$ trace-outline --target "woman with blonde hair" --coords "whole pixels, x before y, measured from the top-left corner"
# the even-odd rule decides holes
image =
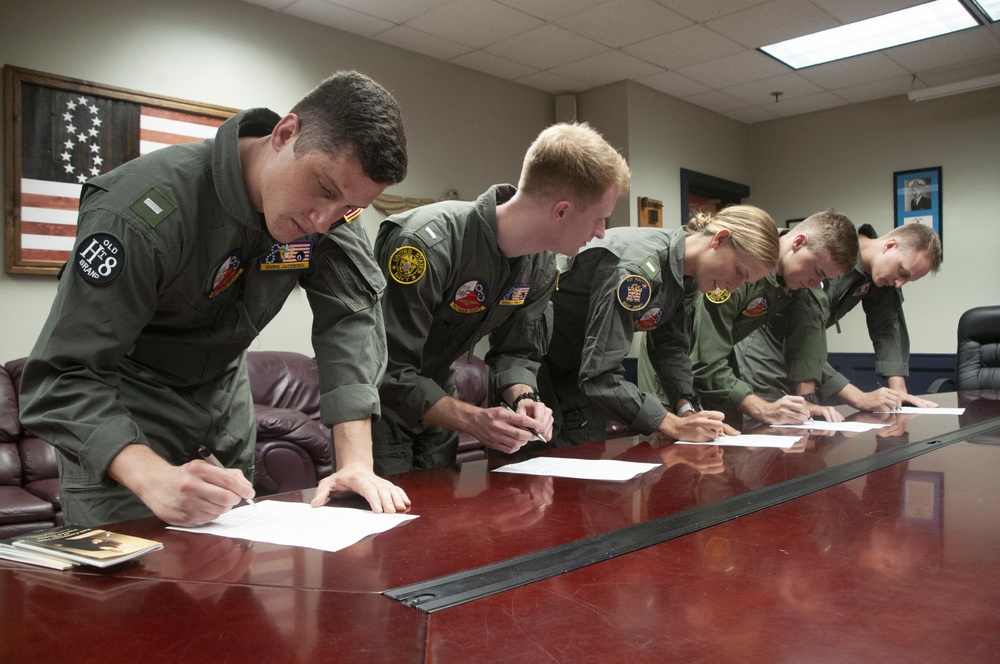
[[[695,403],[689,353],[689,322],[684,300],[699,291],[722,303],[739,285],[761,279],[775,266],[778,258],[778,233],[774,221],[764,210],[748,205],[730,206],[712,215],[697,215],[684,228],[667,230],[644,228],[612,228],[601,239],[591,242],[575,257],[559,256],[560,277],[552,301],[554,308],[553,336],[540,378],[543,399],[554,411],[553,445],[559,446],[605,440],[607,419],[623,424],[630,431],[646,435],[659,432],[676,439],[697,442],[710,441],[725,433],[738,433],[723,422],[723,413],[706,411],[682,417]],[[635,333],[644,330],[652,360],[668,368],[673,380],[665,388],[676,413],[671,413],[655,394],[642,392],[624,377],[623,360],[630,351]]]

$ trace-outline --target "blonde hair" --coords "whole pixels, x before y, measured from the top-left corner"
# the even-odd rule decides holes
[[[895,228],[880,239],[895,238],[903,251],[908,254],[915,252],[925,252],[929,258],[931,273],[938,273],[942,260],[942,250],[940,238],[933,228],[927,225],[918,223],[909,223]]]
[[[524,194],[539,197],[564,197],[580,207],[586,207],[600,200],[611,186],[618,185],[620,197],[626,193],[630,182],[630,173],[626,161],[604,138],[587,123],[560,123],[551,126],[542,131],[529,148],[525,156],[518,187]]]
[[[851,270],[856,266],[859,249],[857,230],[852,222],[847,216],[829,209],[810,216],[795,227],[793,233],[805,233],[808,237],[808,248],[814,252],[827,251],[831,256],[835,264],[844,272]]]
[[[751,205],[731,205],[713,214],[698,213],[685,225],[685,231],[688,236],[696,234],[713,235],[723,229],[730,231],[733,248],[740,253],[746,254],[766,265],[770,270],[776,266],[779,255],[779,238],[775,222],[766,211]]]

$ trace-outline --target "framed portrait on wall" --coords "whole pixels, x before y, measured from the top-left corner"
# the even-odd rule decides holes
[[[141,92],[4,65],[4,112],[5,269],[8,274],[56,274],[69,257],[75,241],[78,201],[84,182],[132,159],[167,146],[213,137],[221,124],[239,110]]]
[[[942,209],[942,167],[926,168],[894,172],[894,210],[896,227],[911,223],[921,223],[931,226],[943,240]]]

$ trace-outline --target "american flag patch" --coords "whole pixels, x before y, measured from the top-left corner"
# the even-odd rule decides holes
[[[515,284],[508,288],[499,302],[500,305],[518,306],[523,304],[531,288],[531,284]]]
[[[297,241],[288,243],[274,243],[269,252],[262,258],[260,266],[260,270],[278,270],[305,269],[309,267],[313,242],[309,241]]]

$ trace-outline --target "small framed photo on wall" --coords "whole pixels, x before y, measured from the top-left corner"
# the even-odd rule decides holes
[[[894,172],[894,207],[896,227],[911,223],[920,223],[930,225],[943,240],[942,213],[942,167],[927,168]]]

